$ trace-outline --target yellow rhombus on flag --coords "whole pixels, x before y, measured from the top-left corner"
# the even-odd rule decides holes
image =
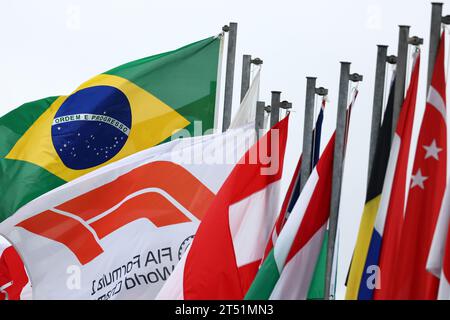
[[[213,129],[214,123],[217,76],[220,42],[220,37],[211,37],[176,50],[131,62],[99,75],[81,85],[70,95],[43,99],[25,104],[0,118],[0,188],[2,192],[0,204],[0,223],[23,205],[50,190],[110,163],[168,140],[176,130],[186,129],[193,135],[194,121],[201,121],[203,130]]]

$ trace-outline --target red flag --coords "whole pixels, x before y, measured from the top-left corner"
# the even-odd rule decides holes
[[[286,221],[286,217],[288,213],[288,208],[291,202],[293,195],[295,189],[297,184],[300,173],[302,161],[302,156],[300,159],[295,170],[293,177],[290,184],[284,200],[279,214],[276,222],[271,233],[271,235],[268,241],[262,261],[264,261],[268,254],[272,250],[277,239]]]
[[[448,232],[447,237],[446,247],[445,251],[442,271],[440,279],[439,297],[437,297],[441,300],[449,300],[450,298],[450,232]],[[450,224],[449,227],[450,229]]]
[[[402,107],[390,153],[390,157],[379,208],[376,219],[374,232],[377,232],[382,240],[379,252],[379,277],[382,286],[374,291],[374,300],[383,300],[390,299],[393,288],[395,275],[395,259],[397,255],[401,234],[401,229],[403,224],[405,208],[405,191],[408,185],[407,180],[408,163],[410,151],[411,139],[413,128],[419,79],[420,61],[420,52],[416,57],[409,87],[405,100]]]
[[[426,107],[419,135],[410,187],[395,269],[395,280],[394,299],[437,299],[438,279],[426,270],[426,265],[437,220],[440,210],[446,184],[447,144],[446,113],[446,87],[444,66],[445,44],[445,34],[443,33],[441,39]]]
[[[283,169],[283,163],[288,131],[288,117],[286,117],[255,145],[248,151],[243,160],[238,163],[216,196],[200,225],[193,242],[158,295],[156,299],[183,299],[187,300],[220,299],[228,299],[239,300],[243,298],[255,276],[264,254],[264,249],[278,214],[278,190]],[[258,156],[258,160],[255,164],[249,159],[266,145],[271,146],[270,162],[264,163]],[[274,169],[271,173],[264,173],[269,166]]]
[[[27,274],[25,268],[21,259],[14,247],[10,245],[2,249],[0,246],[0,300],[20,300],[22,292],[29,282]]]
[[[450,235],[449,231],[450,223],[450,186],[447,182],[447,187],[435,231],[427,263],[427,270],[440,279],[440,285],[438,297],[439,300],[450,300]]]

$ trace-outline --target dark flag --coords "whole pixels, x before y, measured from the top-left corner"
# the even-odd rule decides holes
[[[365,225],[365,219],[371,218],[374,222],[379,205],[387,169],[392,141],[392,131],[393,105],[395,93],[395,81],[392,81],[388,101],[384,115],[384,117],[376,143],[376,147],[373,165],[367,188],[366,203],[364,209],[361,225]],[[352,281],[352,273],[356,272],[355,265],[355,260],[357,255],[356,248],[350,267],[347,282],[347,299],[359,299],[363,300],[372,299],[373,294],[373,290],[368,290],[367,286],[360,286],[360,284],[366,283],[367,274],[362,273],[360,281]]]

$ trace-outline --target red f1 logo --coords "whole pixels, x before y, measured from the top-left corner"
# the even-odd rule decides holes
[[[31,232],[61,243],[68,247],[75,255],[83,266],[101,254],[103,250],[100,244],[100,240],[122,227],[139,219],[146,219],[157,227],[162,227],[192,221],[183,211],[187,211],[198,219],[202,219],[214,197],[213,193],[189,172],[179,165],[169,162],[154,162],[139,167],[109,183],[23,221],[17,225]]]

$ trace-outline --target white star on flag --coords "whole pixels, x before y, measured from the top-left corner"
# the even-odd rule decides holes
[[[421,169],[419,169],[416,174],[412,176],[412,180],[411,189],[412,189],[417,186],[418,186],[422,189],[425,189],[424,182],[429,178],[422,175]]]
[[[433,140],[432,144],[429,146],[425,146],[424,144],[423,148],[426,150],[426,154],[425,159],[432,157],[437,160],[439,160],[439,153],[442,152],[443,149],[437,147],[437,145],[436,140]]]

